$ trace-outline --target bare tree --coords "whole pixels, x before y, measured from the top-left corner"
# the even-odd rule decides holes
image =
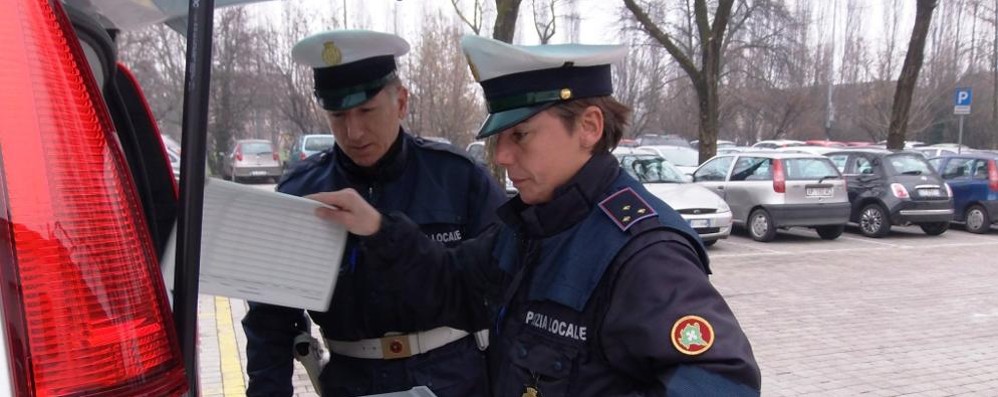
[[[709,22],[707,0],[694,0],[694,12],[699,41],[699,51],[701,58],[699,68],[686,53],[676,46],[671,37],[649,18],[643,7],[634,0],[624,0],[625,5],[637,19],[645,31],[665,48],[679,64],[692,81],[697,93],[700,117],[699,140],[700,161],[705,161],[715,155],[718,130],[718,113],[719,106],[718,87],[721,68],[722,46],[726,29],[734,0],[718,0],[713,23]]]
[[[550,40],[556,33],[557,23],[556,4],[560,1],[556,0],[531,0],[534,20],[534,28],[540,40],[541,44],[548,44]],[[541,3],[538,8],[538,3]]]
[[[119,52],[122,62],[127,65],[143,84],[146,97],[162,132],[179,141],[181,132],[181,117],[182,89],[185,70],[184,48],[185,42],[183,36],[163,25],[156,24],[140,30],[124,32],[119,36]]]
[[[483,0],[473,0],[472,11],[471,16],[465,15],[460,3],[460,0],[451,0],[452,5],[459,18],[470,28],[475,35],[481,35],[481,31],[483,26],[484,10]]]
[[[474,84],[459,45],[460,28],[439,13],[432,15],[424,15],[424,32],[405,66],[404,75],[410,83],[410,104],[407,119],[408,126],[415,135],[444,137],[459,147],[465,147],[473,138],[474,128],[480,124],[484,113],[481,101],[476,91],[467,89]]]
[[[894,97],[894,101],[888,137],[887,147],[893,149],[903,149],[904,145],[912,96],[923,61],[925,42],[933,12],[937,4],[937,0],[917,0],[916,17],[904,64]]]

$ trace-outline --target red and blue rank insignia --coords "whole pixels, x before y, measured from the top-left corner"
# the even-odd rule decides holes
[[[646,201],[633,190],[628,187],[617,192],[600,202],[599,206],[614,222],[622,231],[626,231],[630,226],[643,219],[656,216],[657,214]]]
[[[672,328],[671,335],[672,344],[681,353],[692,356],[698,355],[707,351],[712,345],[715,337],[713,328],[708,321],[701,317],[693,315],[688,315],[681,318],[675,322]]]

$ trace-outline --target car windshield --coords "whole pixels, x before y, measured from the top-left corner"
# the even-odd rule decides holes
[[[259,154],[272,153],[273,151],[271,143],[261,142],[245,142],[240,145],[241,152],[244,154]]]
[[[923,157],[912,154],[899,154],[886,157],[886,161],[894,171],[895,175],[925,175],[932,174],[931,166],[927,163]]]
[[[335,142],[332,136],[326,137],[310,137],[305,140],[304,150],[311,151],[320,151],[325,150],[332,147]]]
[[[664,145],[675,146],[688,147],[691,145],[683,138],[672,135],[652,135],[648,134],[640,137],[640,144],[646,146],[655,146]]]
[[[640,182],[645,183],[683,183],[684,179],[681,173],[665,159],[655,156],[621,156],[621,167],[629,174]]]
[[[694,167],[698,166],[698,153],[696,150],[679,148],[681,149],[671,150],[668,149],[660,151],[661,155],[674,165],[682,167]]]
[[[786,169],[786,180],[811,180],[834,179],[841,178],[840,174],[830,160],[822,158],[792,158],[783,160],[783,164]]]

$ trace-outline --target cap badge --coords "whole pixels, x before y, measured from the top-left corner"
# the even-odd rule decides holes
[[[560,92],[560,97],[562,100],[566,100],[571,99],[573,94],[571,89],[567,88],[563,88]]]
[[[682,354],[693,356],[701,354],[705,352],[712,346],[715,337],[713,328],[708,321],[701,317],[693,315],[689,315],[681,318],[674,323],[671,333],[671,340],[674,347]]]
[[[339,64],[342,60],[342,53],[335,45],[332,41],[323,42],[324,46],[322,56],[323,61],[329,66],[334,66]]]

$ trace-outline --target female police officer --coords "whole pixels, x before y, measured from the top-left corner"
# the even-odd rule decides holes
[[[364,236],[364,246],[388,284],[410,298],[420,316],[472,322],[477,312],[488,311],[495,320],[489,354],[492,389],[495,396],[565,396],[668,395],[726,396],[758,395],[761,379],[747,339],[724,300],[708,281],[707,257],[697,236],[672,209],[649,193],[622,170],[610,151],[620,139],[630,110],[612,99],[610,64],[624,57],[625,49],[619,46],[556,45],[524,47],[468,36],[461,42],[474,74],[483,87],[490,113],[478,137],[497,135],[496,161],[505,167],[520,193],[497,210],[503,225],[452,250],[433,245],[404,214],[380,214],[349,190],[316,194],[308,197],[340,207],[340,211],[321,211],[319,216],[344,224],[352,233]]]

